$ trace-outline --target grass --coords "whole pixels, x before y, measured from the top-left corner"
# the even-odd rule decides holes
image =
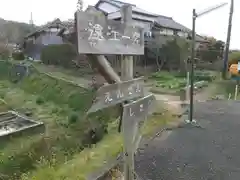
[[[28,111],[31,111],[34,119],[39,119],[46,124],[46,133],[37,141],[29,136],[30,145],[22,145],[20,149],[15,146],[9,146],[1,144],[1,158],[2,162],[0,165],[1,172],[7,179],[12,178],[17,179],[22,173],[36,169],[36,165],[42,157],[48,162],[58,164],[63,163],[72,158],[74,154],[81,152],[84,147],[83,141],[88,142],[86,132],[88,130],[92,127],[92,124],[99,124],[103,123],[107,124],[113,113],[108,113],[111,111],[103,111],[95,114],[97,117],[84,118],[83,114],[91,104],[93,92],[88,92],[85,90],[64,82],[47,77],[42,74],[35,73],[18,84],[12,84],[7,79],[7,74],[5,77],[5,81],[2,75],[0,82],[0,93],[1,97],[4,101],[0,102],[8,102],[7,106],[11,107],[21,113]],[[10,157],[8,153],[2,153],[4,152],[11,152],[15,149],[14,153]],[[23,140],[19,140],[20,145]],[[5,107],[1,105],[4,111]],[[103,118],[100,121],[99,117]]]
[[[39,96],[26,94],[20,89],[18,89],[6,81],[7,82],[1,82],[1,90],[5,90],[4,98],[13,109],[22,106],[22,109],[31,109],[34,113],[34,117],[41,119],[47,124],[47,135],[43,136],[29,137],[27,141],[22,139],[18,140],[15,140],[1,150],[2,154],[1,158],[3,163],[0,165],[0,169],[4,169],[5,175],[10,175],[14,167],[21,167],[25,166],[26,171],[15,172],[17,177],[24,172],[23,179],[39,179],[47,178],[51,180],[66,178],[67,179],[85,179],[88,174],[100,167],[101,167],[106,160],[117,155],[122,149],[122,139],[119,133],[117,133],[117,123],[115,121],[109,125],[109,134],[105,136],[103,140],[94,148],[81,150],[77,151],[75,146],[73,148],[71,143],[75,143],[79,142],[78,137],[81,137],[81,133],[71,135],[71,139],[65,139],[66,129],[56,126],[54,119],[60,120],[64,116],[53,113],[53,109],[57,106],[49,101],[39,105],[35,102],[38,97]],[[160,126],[166,123],[169,118],[166,114],[162,116],[157,115],[152,116],[144,127],[143,133],[145,136],[149,136]],[[34,170],[33,174],[27,175],[29,169]],[[66,155],[68,148],[68,153],[72,153],[72,155]],[[57,139],[63,139],[55,142],[53,142]],[[49,156],[54,156],[50,158],[46,158]],[[13,159],[9,159],[8,157],[13,157]],[[17,149],[14,147],[22,147]],[[70,151],[72,147],[73,152]],[[25,161],[19,161],[19,159],[23,160]],[[59,133],[62,131],[63,134]]]
[[[215,98],[216,95],[220,95],[226,99],[228,99],[230,95],[231,100],[232,99],[234,99],[235,92],[235,88],[237,83],[235,80],[231,80],[229,79],[227,80],[220,80],[216,82],[215,91],[212,98]],[[240,94],[238,93],[237,99],[240,99]]]
[[[4,111],[7,109],[14,109],[21,113],[28,111],[32,112],[32,118],[36,120],[40,120],[44,122],[46,126],[46,132],[42,135],[36,135],[25,137],[21,137],[13,139],[6,144],[1,144],[0,149],[0,167],[1,171],[0,175],[0,179],[6,180],[11,179],[37,179],[41,180],[45,178],[50,180],[61,179],[86,179],[87,175],[103,165],[106,160],[117,155],[122,149],[122,140],[121,136],[117,131],[117,124],[116,117],[117,111],[113,109],[108,109],[94,114],[87,119],[84,115],[85,111],[88,109],[92,102],[94,92],[89,91],[58,79],[51,78],[43,74],[34,71],[31,76],[16,84],[11,83],[8,79],[8,73],[11,65],[5,63],[0,65],[0,69],[4,70],[0,74],[0,98],[4,100],[0,102],[0,110]],[[108,127],[108,134],[95,146],[91,148],[84,148],[83,142],[86,137],[86,131],[97,124],[106,124]],[[158,128],[167,122],[171,117],[166,114],[162,115],[153,115],[144,126],[143,131],[144,136],[148,136]]]
[[[162,71],[154,73],[149,77],[150,82],[152,82],[153,88],[151,88],[151,92],[156,93],[161,93],[166,94],[164,93],[171,94],[176,94],[180,91],[179,90],[185,87],[187,82],[186,75],[182,74],[179,72],[173,72]],[[216,78],[216,74],[212,72],[204,71],[205,72],[197,71],[195,73],[194,79],[195,77],[195,81],[206,81],[210,82]]]
[[[83,78],[80,78],[84,75],[78,72],[77,74],[76,70],[65,69],[65,68],[58,66],[48,66],[38,63],[34,63],[34,67],[35,67],[40,70],[40,71],[45,72],[55,77],[61,78],[61,79],[73,82],[77,84],[82,87],[88,87],[89,85],[89,80],[87,80]]]
[[[54,180],[63,179],[69,180],[73,179],[80,180],[86,180],[87,176],[94,171],[99,168],[103,166],[106,161],[107,160],[112,157],[116,157],[122,150],[123,146],[122,136],[117,132],[117,124],[113,123],[110,127],[110,133],[99,143],[93,148],[89,149],[85,149],[77,155],[70,161],[64,164],[63,164],[56,168],[52,168],[51,166],[45,166],[40,170],[30,175],[24,175],[22,180],[40,180],[46,178],[50,180]],[[156,114],[150,117],[148,121],[143,125],[142,133],[145,137],[149,137],[153,136],[153,133],[162,126],[173,119],[169,112],[165,112],[165,114]],[[163,110],[161,107],[161,111]]]

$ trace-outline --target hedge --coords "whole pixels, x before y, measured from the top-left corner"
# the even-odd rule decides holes
[[[15,60],[24,60],[25,58],[24,53],[22,52],[16,52],[12,53],[12,58]]]
[[[228,61],[229,65],[233,64],[237,64],[238,62],[239,60],[240,62],[240,51],[234,51],[236,52],[231,52],[229,55],[229,60]]]
[[[60,65],[64,67],[68,67],[73,59],[75,58],[77,54],[75,50],[72,45],[68,44],[62,44],[58,45],[49,45],[43,48],[41,54],[41,59],[44,64],[51,65]]]
[[[5,60],[8,59],[10,54],[10,50],[5,46],[7,45],[1,44],[0,45],[0,58],[1,60]]]

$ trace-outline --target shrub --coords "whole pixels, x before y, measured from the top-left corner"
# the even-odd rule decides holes
[[[4,59],[2,60],[8,59],[10,54],[10,50],[8,49],[6,45],[2,44],[0,44],[0,59]]]
[[[78,118],[79,118],[77,113],[72,113],[71,115],[70,113],[69,119],[69,123],[72,124],[77,122]]]
[[[41,59],[44,64],[51,65],[60,65],[64,67],[68,67],[73,59],[75,58],[77,54],[72,45],[66,44],[62,44],[60,45],[50,45],[43,48],[41,55]]]
[[[38,104],[39,105],[44,103],[44,99],[43,98],[39,96],[36,100],[36,104]]]
[[[12,54],[12,58],[15,60],[24,60],[25,58],[23,52],[15,52],[13,53]]]
[[[228,59],[229,67],[231,64],[235,64],[239,62],[237,61],[240,61],[240,51],[234,51],[236,52],[231,52],[229,55],[229,61]]]

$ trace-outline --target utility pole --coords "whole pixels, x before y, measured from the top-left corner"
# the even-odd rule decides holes
[[[193,120],[193,103],[194,87],[194,68],[195,52],[195,30],[196,20],[197,16],[196,11],[197,10],[193,9],[192,16],[192,41],[191,58],[191,63],[190,80],[190,104],[189,121],[192,122]]]
[[[196,44],[195,40],[195,36],[196,32],[195,31],[196,23],[196,19],[199,17],[211,12],[220,8],[226,5],[227,5],[227,3],[223,3],[223,4],[218,5],[214,7],[208,9],[202,12],[198,13],[197,14],[195,9],[193,9],[192,14],[192,40],[191,57],[191,63],[190,80],[190,107],[189,118],[188,122],[191,123],[193,122],[193,108],[194,90],[194,71],[195,53],[195,44]]]
[[[224,51],[223,60],[223,67],[222,78],[225,79],[226,79],[227,73],[228,63],[228,59],[229,49],[231,37],[232,21],[234,9],[234,0],[231,0],[230,10],[229,17],[228,25],[227,38]]]
[[[34,27],[33,16],[32,12],[31,12],[29,24],[33,27],[32,28]]]

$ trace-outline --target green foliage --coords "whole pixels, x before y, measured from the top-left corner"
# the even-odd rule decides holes
[[[54,168],[69,160],[78,153],[83,150],[84,145],[89,146],[101,140],[107,132],[108,125],[111,121],[116,119],[119,114],[116,107],[103,110],[92,114],[86,119],[85,114],[86,110],[91,106],[94,92],[86,90],[70,83],[50,77],[45,74],[36,72],[31,69],[32,74],[21,81],[16,85],[6,81],[8,75],[7,66],[11,66],[10,62],[0,61],[0,69],[4,70],[0,75],[4,74],[0,82],[0,92],[2,96],[14,109],[18,109],[21,113],[25,109],[31,110],[32,116],[44,122],[46,127],[46,133],[42,135],[40,139],[35,140],[31,138],[26,138],[30,141],[28,143],[23,139],[17,139],[16,141],[9,143],[9,146],[0,146],[0,154],[1,164],[0,162],[1,175],[6,175],[6,179],[18,179],[22,173],[29,172],[50,166]],[[89,136],[90,130],[94,130],[94,136]],[[39,167],[39,163],[41,163],[41,167]],[[21,111],[19,109],[21,106]],[[21,146],[21,148],[16,147]]]
[[[38,94],[49,101],[51,101],[57,104],[62,105],[68,104],[68,106],[74,110],[78,110],[83,112],[87,110],[90,106],[92,102],[93,96],[93,92],[84,89],[58,79],[52,78],[40,73],[33,73],[32,75],[27,78],[24,79],[22,84],[20,84],[21,88],[22,88],[27,92],[35,94]]]
[[[40,96],[38,98],[37,96],[36,103],[36,104],[40,105],[44,103],[44,99]]]
[[[9,58],[10,52],[10,51],[5,44],[1,44],[0,42],[0,60],[7,60]]]
[[[0,18],[0,30],[2,37],[9,40],[7,41],[13,43],[17,43],[21,42],[26,35],[36,29],[36,27],[31,27],[33,26],[29,24],[12,21],[5,20]]]
[[[6,61],[0,61],[0,79],[4,79],[8,78],[8,76],[12,66],[11,65],[11,64]]]
[[[43,48],[41,55],[41,59],[44,64],[51,65],[60,65],[64,67],[68,67],[71,63],[71,62],[76,56],[77,55],[75,50],[72,45],[68,44],[62,44],[60,45],[50,45]]]
[[[215,39],[211,39],[209,42],[198,49],[196,56],[202,60],[202,61],[209,62],[214,62],[218,60],[223,57],[223,51],[225,44],[224,46],[224,42],[220,41],[218,41]]]
[[[237,64],[238,62],[239,60],[240,62],[240,51],[232,51],[234,52],[230,52],[229,55],[229,60],[228,61],[229,65],[233,64]]]
[[[75,111],[73,114],[72,112],[69,116],[69,120],[68,118],[70,124],[73,124],[77,122],[78,118],[79,118],[77,113]]]
[[[154,86],[156,86],[152,88],[151,91],[157,93],[175,93],[180,92],[178,91],[186,86],[186,74],[184,74],[180,72],[173,71],[169,72],[165,71],[161,71],[159,72],[153,73],[150,77],[150,79],[154,81]],[[210,72],[204,72],[196,71],[194,77],[195,82],[200,81],[205,81],[209,82],[213,81],[216,77],[215,74],[214,74]]]
[[[179,69],[183,72],[185,72],[186,68],[186,64],[185,62],[187,59],[189,55],[189,46],[190,48],[189,42],[184,39],[176,37],[172,40],[167,41],[167,43],[163,45],[160,49],[161,54],[161,58],[166,60],[166,64],[165,68],[166,68],[169,70],[176,69],[174,70]]]
[[[13,52],[12,54],[12,58],[15,60],[24,60],[25,58],[24,53],[22,52]]]
[[[178,90],[180,88],[184,87],[186,84],[186,80],[184,76],[181,76],[181,74],[177,72],[171,72],[162,71],[154,73],[153,73],[150,78],[151,79],[155,81],[155,87],[162,88],[166,90],[170,89],[173,90]]]

